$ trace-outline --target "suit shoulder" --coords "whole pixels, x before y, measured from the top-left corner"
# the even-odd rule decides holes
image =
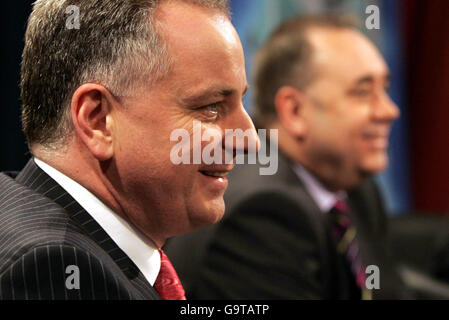
[[[305,194],[299,194],[295,197],[287,188],[267,188],[264,190],[259,190],[249,194],[227,208],[223,221],[219,225],[237,226],[241,227],[247,225],[247,229],[260,229],[267,233],[273,232],[286,234],[289,233],[305,238],[313,239],[320,243],[324,241],[326,227],[325,225],[326,221],[324,216],[316,209],[314,204],[307,199]]]
[[[0,274],[0,297],[7,300],[26,299],[100,299],[128,299],[132,296],[124,287],[118,274],[110,265],[95,255],[83,249],[67,245],[57,245],[56,244],[35,247],[25,253]]]
[[[43,195],[39,194],[28,188],[23,186],[4,174],[0,174],[0,273],[24,254],[35,248],[50,245],[60,245],[69,246],[75,248],[84,248],[95,247],[91,240],[86,237],[81,230],[69,217],[63,208],[50,200]]]

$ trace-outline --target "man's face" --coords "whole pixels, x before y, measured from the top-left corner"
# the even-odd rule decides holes
[[[363,178],[384,170],[388,163],[387,151],[389,135],[392,123],[399,115],[399,110],[389,97],[386,91],[389,84],[389,72],[382,56],[369,40],[356,31],[350,30],[330,30],[318,29],[310,31],[309,36],[315,51],[314,61],[317,74],[315,79],[305,92],[313,107],[304,110],[308,128],[304,151],[320,177],[337,180],[327,182],[337,188],[350,188],[360,183]],[[338,172],[334,176],[332,170]]]
[[[167,2],[160,7],[157,17],[161,24],[162,34],[168,45],[168,51],[173,62],[170,74],[142,96],[131,98],[124,102],[125,108],[117,113],[118,124],[116,130],[115,159],[120,185],[119,197],[126,207],[123,211],[127,213],[129,219],[150,237],[160,239],[190,231],[197,227],[217,222],[224,214],[224,205],[223,196],[227,186],[226,172],[232,170],[232,165],[173,164],[170,159],[170,152],[179,141],[170,141],[171,133],[177,129],[184,129],[193,134],[193,120],[202,121],[202,130],[211,129],[219,130],[224,135],[224,130],[240,128],[244,130],[251,129],[256,138],[256,133],[251,120],[243,108],[242,98],[247,88],[243,51],[238,35],[228,19],[220,13],[187,4]],[[210,177],[211,173],[222,177]],[[203,142],[204,147],[210,142]]]

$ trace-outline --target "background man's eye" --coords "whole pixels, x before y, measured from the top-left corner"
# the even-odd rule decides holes
[[[366,89],[356,89],[350,92],[352,93],[350,94],[361,97],[365,97],[370,95],[371,91]]]

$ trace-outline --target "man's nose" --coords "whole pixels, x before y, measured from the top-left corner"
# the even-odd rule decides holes
[[[242,105],[229,116],[226,122],[225,145],[226,149],[235,153],[238,152],[246,154],[253,152],[257,152],[260,147],[260,141],[253,122],[252,120]]]
[[[389,121],[391,122],[397,119],[400,115],[400,111],[397,105],[392,101],[390,97],[386,92],[382,92],[379,97],[380,98],[376,101],[376,105],[373,112],[373,116],[377,119],[383,121]]]

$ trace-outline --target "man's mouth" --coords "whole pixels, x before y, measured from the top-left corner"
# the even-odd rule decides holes
[[[207,188],[208,192],[212,192],[215,196],[220,195],[220,197],[227,188],[228,184],[228,180],[227,176],[233,168],[233,165],[205,165],[201,168],[199,168],[199,173],[205,178],[200,178],[203,186]]]
[[[370,136],[365,136],[366,141],[372,146],[376,149],[380,149],[384,150],[384,149],[388,148],[388,136],[380,135],[368,135]]]
[[[216,165],[212,166],[205,166],[199,170],[201,174],[202,174],[209,177],[219,178],[223,178],[227,177],[229,173],[230,173],[234,166],[232,165],[224,165],[218,166],[220,165]]]
[[[381,134],[364,134],[364,137],[367,139],[388,139],[389,135]]]
[[[202,174],[206,176],[223,178],[227,176],[229,173],[229,171],[223,172],[207,171],[200,171]]]
[[[380,128],[376,129],[376,128],[366,130],[363,134],[363,136],[368,139],[388,139],[388,138],[390,134],[390,128]]]
[[[390,128],[383,127],[381,128],[373,128],[364,132],[363,137],[370,145],[376,149],[380,149],[385,150],[387,147],[388,149]]]

